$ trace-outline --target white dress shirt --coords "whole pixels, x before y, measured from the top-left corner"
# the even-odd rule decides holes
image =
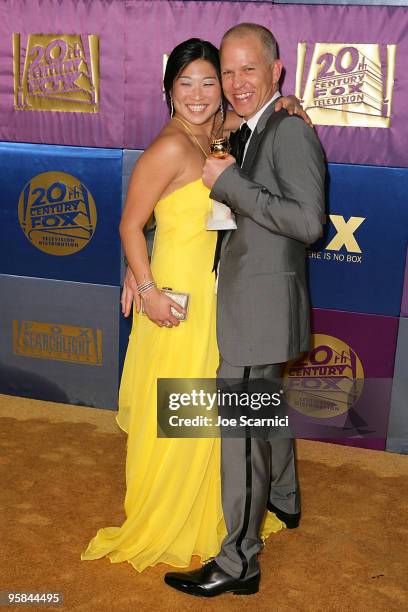
[[[257,124],[261,116],[268,106],[274,102],[278,98],[282,95],[279,91],[276,91],[272,98],[253,116],[245,122],[242,123],[240,127],[246,122],[248,126],[251,130],[251,134],[245,146],[243,158],[243,162],[250,142]]]

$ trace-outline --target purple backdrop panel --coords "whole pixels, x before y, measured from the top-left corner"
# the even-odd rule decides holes
[[[122,147],[124,118],[124,3],[113,0],[82,0],[62,2],[51,0],[2,0],[0,7],[0,140],[73,145],[108,147]]]
[[[407,408],[408,386],[408,370],[407,366],[408,358],[408,319],[401,317],[399,323],[399,327],[395,366],[388,432],[387,441],[387,450],[394,452],[403,453],[408,455],[408,412]]]
[[[399,318],[320,309],[312,309],[312,350],[288,366],[286,371],[289,388],[295,391],[295,395],[288,402],[292,409],[292,422],[302,437],[309,437],[344,444],[379,449],[385,449],[398,326]]]
[[[407,252],[406,263],[405,268],[404,285],[402,301],[401,308],[401,316],[406,317],[408,317],[408,250]]]
[[[322,309],[312,309],[312,325],[313,333],[329,334],[338,337],[350,346],[358,355],[364,370],[364,378],[392,378],[393,374],[399,318]]]
[[[406,142],[408,129],[408,110],[405,101],[408,97],[408,79],[403,60],[408,55],[408,38],[405,34],[408,24],[408,11],[399,7],[276,5],[270,3],[218,2],[193,2],[157,0],[128,0],[126,18],[126,59],[125,148],[145,148],[160,129],[167,115],[162,93],[163,58],[177,43],[194,36],[205,38],[218,45],[222,35],[229,27],[243,21],[257,22],[270,28],[277,37],[286,71],[284,93],[297,92],[310,112],[330,162],[404,166],[408,165]],[[142,23],[136,37],[134,25]]]

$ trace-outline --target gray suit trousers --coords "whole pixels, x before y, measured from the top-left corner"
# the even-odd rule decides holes
[[[228,532],[222,544],[221,550],[216,559],[217,564],[227,573],[237,578],[248,578],[257,574],[259,570],[257,555],[263,546],[259,535],[260,529],[266,510],[268,500],[276,507],[287,513],[293,514],[300,511],[300,502],[293,443],[291,438],[276,437],[270,440],[258,438],[233,438],[223,437],[221,444],[222,506]],[[251,366],[248,379],[260,378],[277,379],[281,376],[282,364]],[[249,372],[242,366],[232,366],[223,359],[218,374],[221,379],[241,379]]]

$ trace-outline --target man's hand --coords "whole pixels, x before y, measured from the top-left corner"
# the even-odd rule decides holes
[[[202,179],[204,185],[211,189],[218,178],[227,168],[236,162],[235,157],[229,155],[222,159],[221,159],[210,156],[207,159],[204,165]]]
[[[304,110],[298,98],[293,95],[281,97],[275,104],[275,110],[276,112],[284,108],[286,109],[289,115],[297,115],[301,118],[311,127],[313,127],[312,121],[309,116]]]
[[[134,300],[135,303],[137,313],[140,311],[141,299],[137,291],[137,284],[133,274],[129,266],[127,266],[121,298],[122,314],[126,317],[128,317],[130,313],[132,306]]]

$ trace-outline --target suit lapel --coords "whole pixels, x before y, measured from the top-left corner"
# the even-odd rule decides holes
[[[250,140],[246,154],[241,168],[246,171],[250,168],[255,157],[262,135],[262,133],[266,126],[268,120],[274,112],[275,103],[280,98],[277,98],[274,102],[269,105],[259,119],[253,134]],[[237,136],[239,129],[237,131],[230,134],[230,140],[231,152],[234,156]],[[221,254],[225,249],[231,235],[234,230],[228,230],[223,240],[221,247]]]
[[[262,132],[258,132],[258,125],[257,125],[251,138],[248,147],[242,166],[243,171],[247,171],[249,167],[251,167],[254,158],[261,139]]]
[[[251,167],[257,151],[262,135],[262,133],[266,126],[267,122],[270,117],[274,112],[275,104],[278,98],[269,105],[259,119],[249,143],[242,167],[243,170],[246,171]]]

